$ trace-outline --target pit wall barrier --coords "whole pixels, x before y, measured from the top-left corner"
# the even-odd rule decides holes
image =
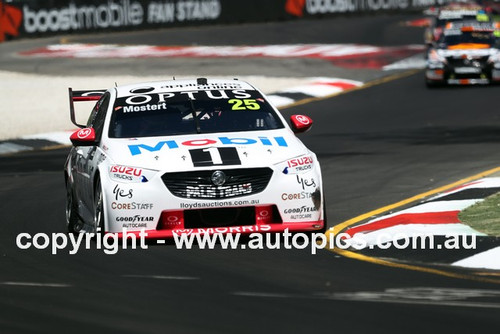
[[[0,42],[16,39],[59,35],[117,31],[125,31],[200,25],[229,24],[287,20],[306,18],[315,18],[343,14],[415,11],[434,6],[445,4],[449,0],[165,0],[161,1],[147,0],[109,0],[105,1],[83,0],[0,0]]]

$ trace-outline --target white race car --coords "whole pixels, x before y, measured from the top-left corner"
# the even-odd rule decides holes
[[[82,128],[71,135],[73,146],[65,164],[65,174],[67,194],[66,217],[69,232],[134,233],[146,233],[146,239],[172,238],[174,233],[241,233],[325,230],[326,222],[320,166],[315,154],[306,148],[295,134],[306,131],[312,126],[312,119],[303,115],[292,115],[290,128],[283,117],[258,89],[241,80],[210,80],[199,78],[191,80],[174,80],[115,87],[105,91],[74,91],[69,89],[71,118],[74,124]],[[97,101],[86,125],[76,124],[74,101]]]

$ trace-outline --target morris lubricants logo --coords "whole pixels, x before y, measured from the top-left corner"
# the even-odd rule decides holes
[[[9,38],[18,36],[19,32],[19,28],[21,24],[22,20],[22,11],[14,6],[5,4],[4,2],[0,0],[0,42],[2,42]]]

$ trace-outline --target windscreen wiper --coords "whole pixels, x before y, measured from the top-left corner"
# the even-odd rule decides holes
[[[192,115],[195,121],[196,129],[197,133],[200,134],[201,132],[201,130],[200,125],[198,117],[197,119],[196,111],[193,100],[191,99],[189,99],[192,111]]]

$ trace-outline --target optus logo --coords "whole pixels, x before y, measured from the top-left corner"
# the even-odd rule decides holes
[[[3,42],[6,38],[6,36],[14,37],[18,35],[20,26],[22,21],[22,11],[14,6],[4,4],[1,0],[0,3],[0,42]]]

